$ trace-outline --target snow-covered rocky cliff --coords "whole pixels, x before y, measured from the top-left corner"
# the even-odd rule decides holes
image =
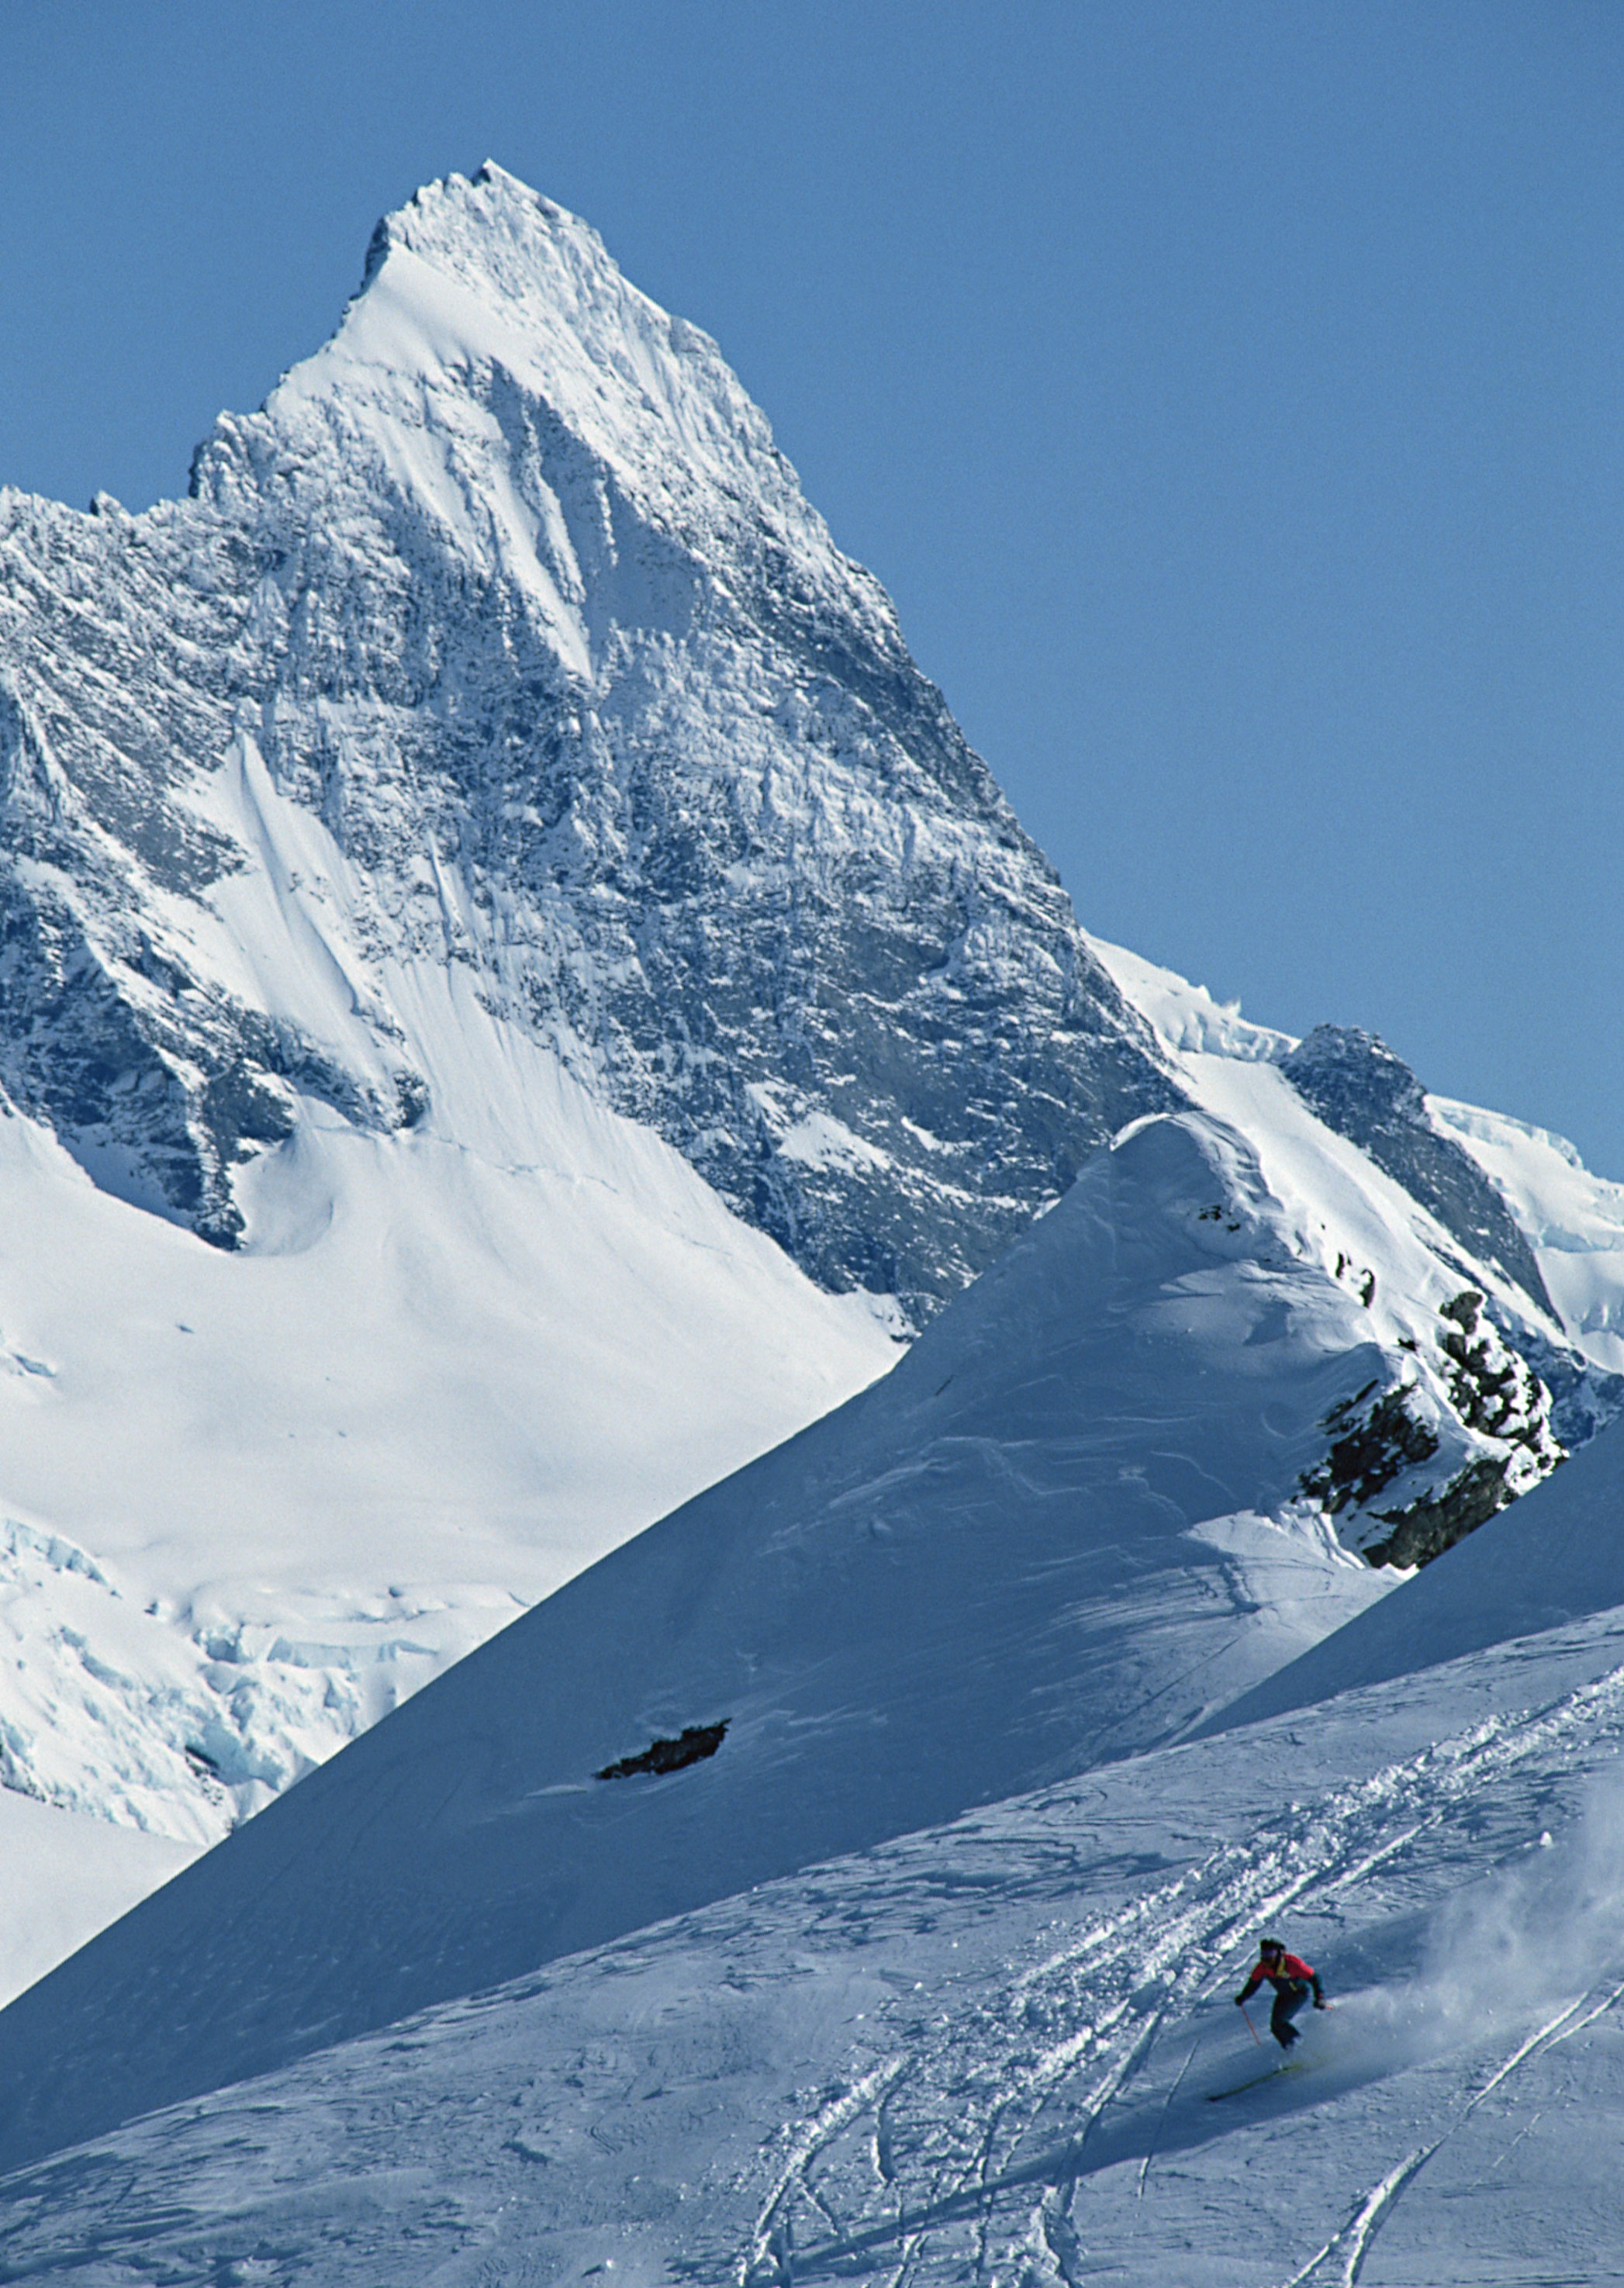
[[[507,1076],[448,1053],[417,981],[450,973],[506,1033],[548,1046],[602,1103],[654,1128],[824,1287],[897,1294],[918,1318],[977,1272],[1124,1119],[1176,1100],[1147,1033],[1081,941],[1062,889],[907,653],[878,584],[838,552],[713,343],[628,285],[589,227],[493,167],[430,187],[378,228],[360,290],[330,344],[285,377],[258,415],[222,417],[194,460],[192,497],[132,518],[104,498],[87,514],[10,494],[0,507],[0,746],[6,866],[0,1081],[105,1184],[227,1246],[252,1236],[237,1172],[295,1134],[301,1099],[380,1133],[459,1123]]]
[[[1327,1029],[1299,1045],[1082,933],[1057,880],[908,654],[878,584],[838,552],[714,344],[630,286],[590,229],[492,166],[432,186],[381,226],[339,330],[248,417],[224,415],[196,456],[191,497],[134,515],[0,493],[0,1776],[9,1787],[198,1846],[217,1838],[460,1655],[620,1541],[859,1391],[1134,1124],[1203,1110],[1248,1171],[1239,1241],[1260,1293],[1287,1262],[1335,1289],[1323,1407],[1294,1426],[1292,1472],[1223,1473],[1230,1509],[1320,1520],[1302,1547],[1419,1562],[1534,1482],[1616,1407],[1624,1347],[1624,1200],[1533,1130],[1434,1100],[1367,1036]],[[1129,1487],[1161,1466],[1102,1396],[1077,1386]],[[1151,1210],[1129,1180],[1141,1151],[1106,1186],[1127,1233]],[[1101,1341],[1098,1297],[1077,1298],[1077,1341]]]
[[[1381,1295],[1435,1296],[1430,1321],[1402,1339],[1405,1352],[1432,1355],[1456,1421],[1485,1441],[1453,1474],[1432,1458],[1406,1389],[1414,1374],[1403,1358],[1327,1429],[1326,1460],[1310,1486],[1337,1515],[1353,1507],[1343,1530],[1374,1558],[1424,1564],[1541,1480],[1562,1452],[1577,1450],[1624,1407],[1624,1348],[1616,1324],[1624,1293],[1624,1188],[1590,1175],[1565,1140],[1510,1119],[1427,1095],[1416,1076],[1377,1038],[1359,1029],[1322,1024],[1303,1041],[1247,1021],[1204,990],[1122,949],[1091,939],[1093,949],[1153,1029],[1185,1096],[1249,1138],[1302,1248],[1370,1304]],[[1421,1462],[1429,1483],[1408,1505],[1376,1498],[1408,1462]]]
[[[1062,890],[910,659],[877,584],[838,553],[713,344],[630,287],[586,226],[494,168],[432,187],[382,226],[339,333],[248,419],[224,417],[196,457],[192,497],[138,516],[0,495],[0,1180],[12,1245],[0,1268],[4,1617],[18,1656],[0,1674],[0,1760],[11,1786],[200,1843],[216,1835],[573,1569],[882,1372],[904,1332],[984,1267],[1124,1118],[1179,1100],[1149,1033],[1083,945]]]

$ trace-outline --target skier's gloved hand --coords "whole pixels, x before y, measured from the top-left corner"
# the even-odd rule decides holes
[[[1248,1998],[1244,1992],[1233,1997],[1236,2006],[1243,2006]]]
[[[1329,2006],[1327,2001],[1322,1997],[1319,1997],[1314,1999],[1313,2006],[1316,2011],[1325,2011]]]

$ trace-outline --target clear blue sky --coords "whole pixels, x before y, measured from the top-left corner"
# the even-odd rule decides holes
[[[248,408],[337,321],[376,218],[429,178],[492,157],[592,220],[634,280],[718,337],[842,543],[890,586],[914,650],[1066,877],[1083,920],[1295,1031],[1326,1018],[1379,1030],[1430,1084],[1565,1130],[1602,1171],[1624,1177],[1623,706],[1624,7],[1616,1],[1124,0],[965,5],[952,0],[592,0],[590,6],[341,0],[11,0],[0,12],[0,480],[83,503],[100,486],[137,507],[184,487],[190,449],[220,407]]]

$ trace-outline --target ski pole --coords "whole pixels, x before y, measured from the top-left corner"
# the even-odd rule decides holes
[[[1261,2048],[1263,2045],[1243,2002],[1241,2006],[1243,2015],[1255,2041]]]

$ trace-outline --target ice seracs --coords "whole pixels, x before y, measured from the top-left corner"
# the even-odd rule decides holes
[[[821,1294],[767,1238],[741,1224],[661,1139],[597,1105],[550,1056],[502,1045],[474,1002],[457,1008],[452,975],[439,1006],[419,996],[447,1059],[486,1052],[507,1084],[462,1134],[382,1133],[311,1103],[289,1145],[246,1172],[253,1240],[229,1254],[94,1187],[51,1136],[20,1114],[0,1117],[0,1768],[7,1786],[198,1847],[214,1840],[450,1661],[622,1537],[885,1370],[897,1346],[858,1299]]]

